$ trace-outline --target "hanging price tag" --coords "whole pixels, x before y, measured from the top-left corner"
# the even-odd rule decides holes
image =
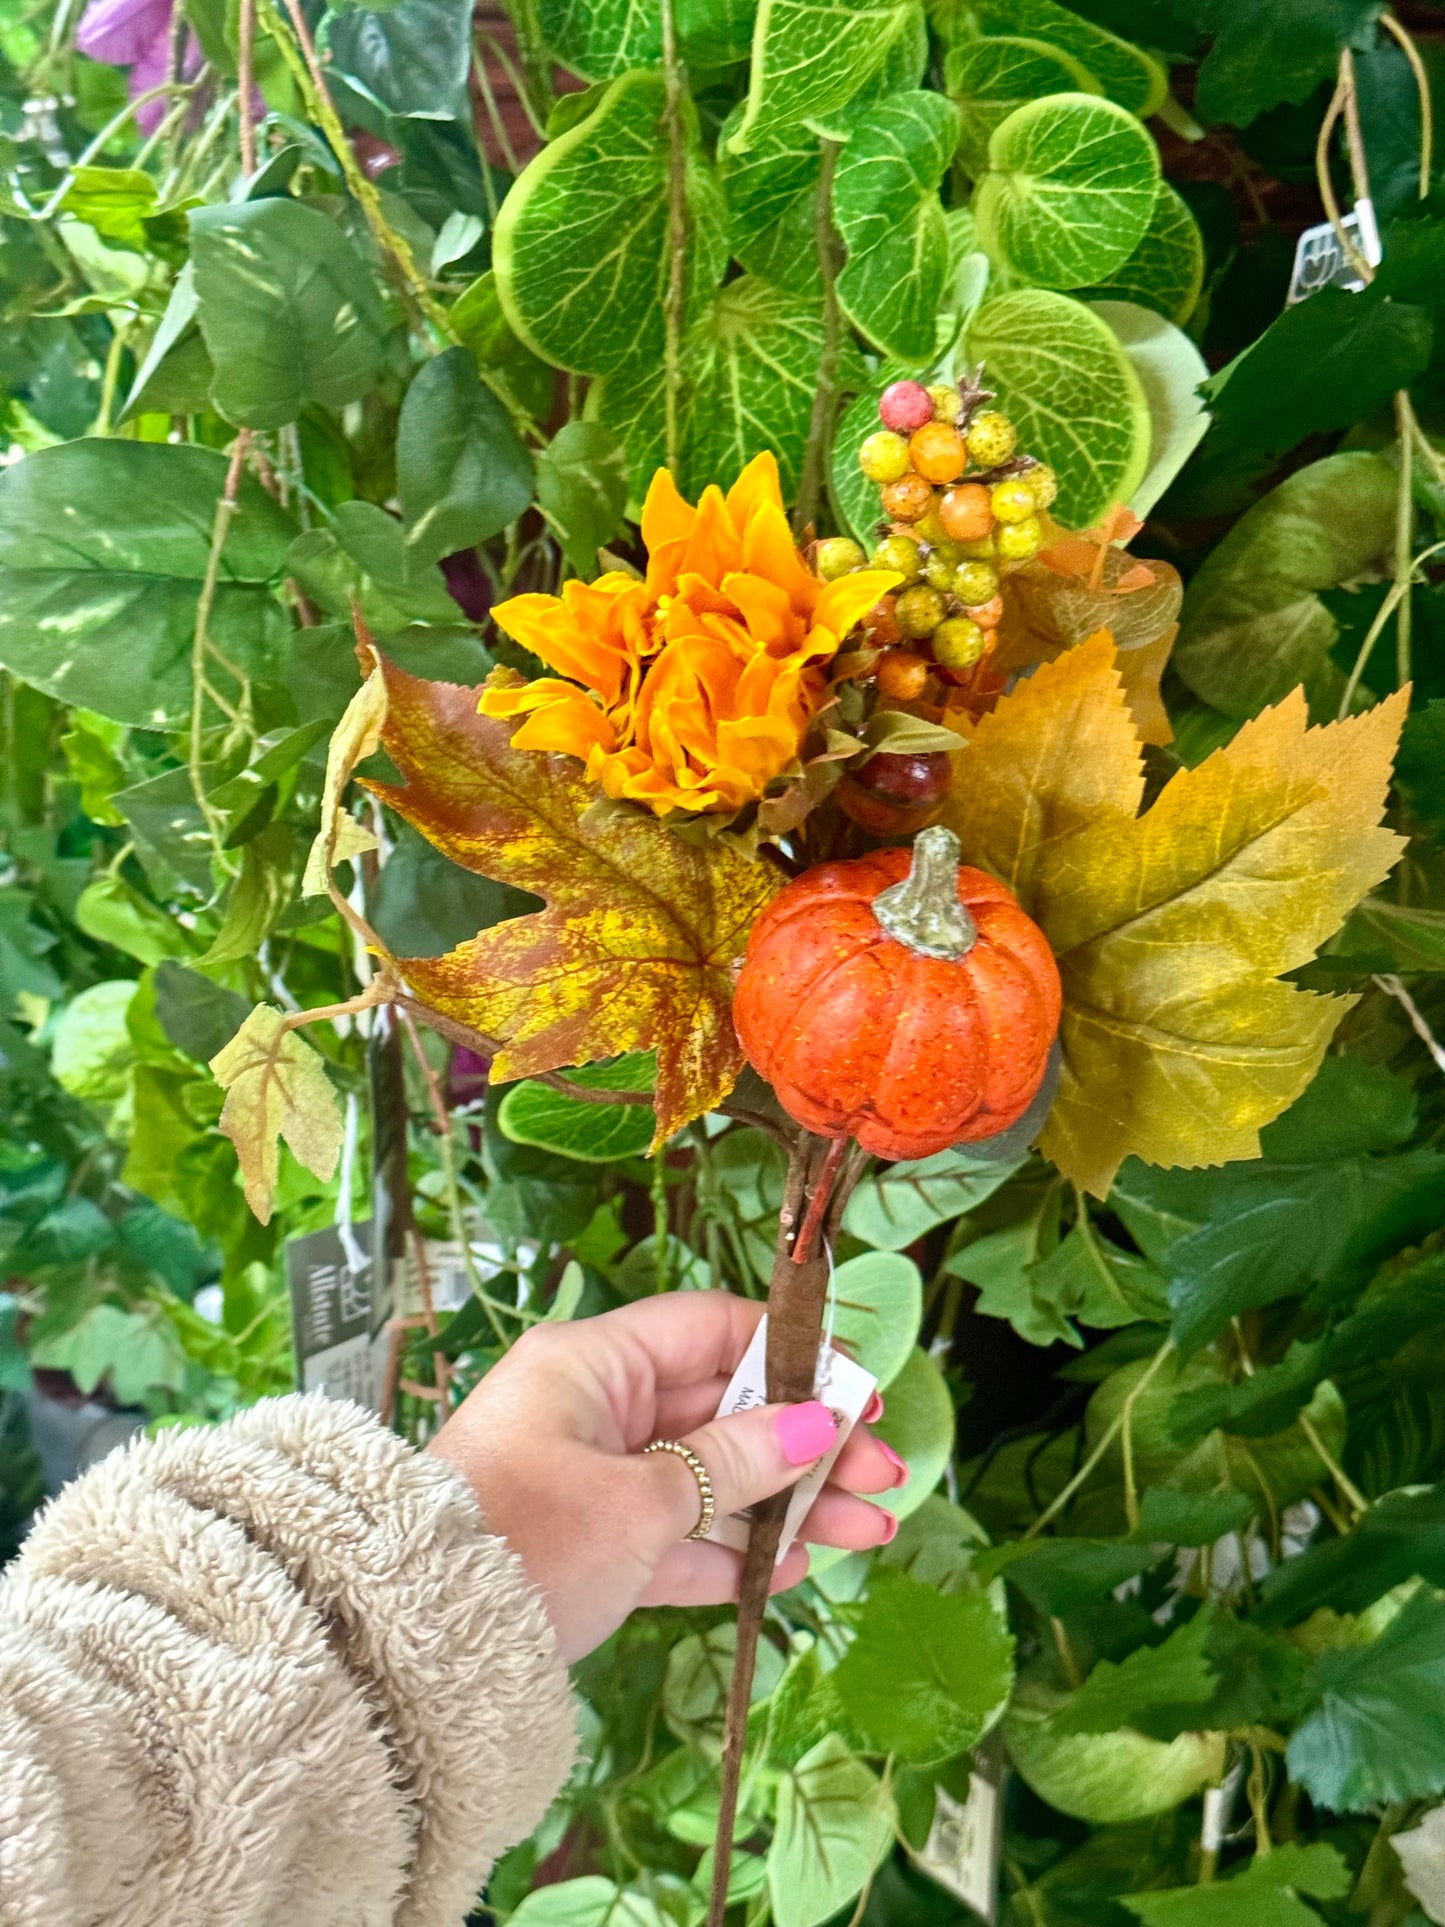
[[[1328,221],[1305,230],[1299,237],[1286,304],[1296,304],[1325,285],[1333,285],[1358,293],[1365,285],[1357,265],[1343,247],[1333,224]],[[1361,258],[1373,268],[1379,264],[1383,254],[1371,201],[1362,198],[1340,224]]]
[[[877,1380],[841,1353],[826,1345],[821,1351],[813,1396],[832,1410],[839,1426],[836,1441],[829,1453],[794,1486],[777,1555],[779,1562],[789,1549],[842,1448],[876,1388]],[[766,1403],[766,1342],[767,1318],[763,1317],[719,1405],[717,1417],[728,1416]],[[718,1517],[706,1537],[741,1552],[747,1548],[749,1517],[745,1512]]]
[[[930,1876],[993,1926],[997,1920],[998,1880],[1002,1843],[1004,1761],[996,1743],[986,1742],[977,1751],[965,1801],[958,1800],[942,1786],[937,1787],[933,1825],[918,1863]]]
[[[380,1391],[385,1352],[384,1335],[379,1330],[388,1308],[376,1304],[370,1221],[322,1230],[287,1243],[286,1258],[299,1389],[352,1400],[375,1412],[381,1408]]]

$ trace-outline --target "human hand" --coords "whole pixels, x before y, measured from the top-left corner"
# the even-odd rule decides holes
[[[833,1417],[820,1403],[758,1407],[717,1421],[712,1417],[764,1311],[764,1305],[723,1292],[677,1292],[570,1324],[534,1326],[498,1363],[443,1428],[429,1450],[456,1466],[477,1494],[487,1525],[509,1542],[544,1601],[569,1663],[598,1646],[639,1604],[718,1604],[738,1597],[743,1556],[718,1544],[685,1539],[700,1518],[696,1476],[677,1454],[641,1451],[653,1439],[674,1438],[688,1444],[709,1470],[718,1516],[747,1507],[791,1484],[832,1447]],[[804,1522],[804,1538],[857,1551],[889,1542],[898,1527],[894,1516],[856,1495],[892,1490],[908,1476],[900,1458],[861,1425],[854,1430]],[[776,1569],[773,1591],[793,1586],[807,1573],[808,1554],[797,1542]]]

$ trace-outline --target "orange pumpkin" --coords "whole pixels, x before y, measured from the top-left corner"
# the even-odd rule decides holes
[[[979,870],[959,866],[957,837],[936,825],[919,833],[911,849],[889,849],[810,870],[779,894],[753,927],[735,995],[734,1019],[743,1050],[790,1116],[809,1130],[829,1138],[854,1137],[867,1151],[891,1159],[918,1158],[1002,1131],[1024,1114],[1043,1079],[1062,1004],[1058,969],[1046,939],[1004,885]]]

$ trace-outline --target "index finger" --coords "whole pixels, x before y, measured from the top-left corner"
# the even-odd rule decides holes
[[[766,1304],[724,1291],[687,1291],[650,1297],[579,1322],[575,1330],[641,1351],[658,1390],[684,1387],[719,1376],[731,1377],[765,1313]]]

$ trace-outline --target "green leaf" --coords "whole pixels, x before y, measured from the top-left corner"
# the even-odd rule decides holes
[[[856,1624],[856,1637],[831,1679],[847,1716],[867,1738],[869,1751],[915,1761],[938,1761],[955,1756],[976,1743],[1002,1715],[1013,1682],[1013,1642],[997,1604],[984,1591],[942,1593],[896,1569],[876,1569]]]
[[[1167,181],[1162,182],[1144,236],[1132,254],[1098,285],[1085,291],[1089,297],[1134,302],[1183,327],[1197,305],[1203,284],[1205,253],[1203,235],[1187,203]]]
[[[415,376],[402,407],[396,445],[397,483],[405,530],[403,546],[408,573],[417,573],[452,553],[483,542],[520,516],[532,499],[533,464],[503,404],[481,382],[471,349],[457,346],[435,357]]]
[[[1438,840],[1445,829],[1445,698],[1437,698],[1407,718],[1395,764],[1395,781],[1414,815],[1431,829]]]
[[[1068,1617],[1098,1601],[1121,1585],[1159,1562],[1155,1546],[1115,1540],[1095,1540],[1071,1537],[1013,1540],[978,1554],[974,1567],[979,1578],[1003,1577],[1046,1617]]]
[[[1244,128],[1265,111],[1282,103],[1302,104],[1325,79],[1334,75],[1341,47],[1356,43],[1372,26],[1379,9],[1376,0],[1196,0],[1189,11],[1192,24],[1216,36],[1199,72],[1195,109],[1205,121],[1221,120]]]
[[[1115,1824],[1169,1811],[1208,1785],[1217,1784],[1225,1768],[1226,1740],[1223,1734],[1187,1732],[1167,1744],[1126,1728],[1106,1734],[1066,1734],[1058,1732],[1054,1718],[1067,1703],[1067,1696],[1033,1681],[1019,1685],[1002,1727],[1011,1762],[1029,1787],[1052,1807],[1095,1825]]]
[[[904,0],[760,0],[753,37],[750,82],[744,113],[728,138],[731,151],[743,153],[755,138],[833,114],[854,99],[887,58],[899,38],[911,27],[915,10]]]
[[[373,277],[340,227],[317,209],[287,198],[268,198],[259,201],[194,209],[189,217],[199,325],[215,370],[212,401],[224,418],[244,427],[271,428],[294,422],[309,404],[337,408],[368,393],[379,371],[384,320]]]
[[[1233,513],[1250,503],[1252,483],[1309,435],[1346,427],[1368,415],[1418,378],[1431,358],[1432,328],[1428,312],[1413,303],[1326,287],[1304,301],[1286,308],[1257,340],[1209,382],[1206,397],[1214,421],[1181,490],[1188,514]]]
[[[862,1761],[853,1756],[837,1734],[829,1734],[784,1775],[778,1788],[776,1829],[767,1857],[769,1890],[776,1927],[819,1927],[859,1893],[892,1841],[892,1803],[885,1787]]]
[[[1165,1487],[1153,1487],[1143,1495],[1138,1535],[1143,1541],[1188,1546],[1206,1546],[1231,1533],[1243,1530],[1253,1509],[1247,1495],[1233,1490],[1215,1493],[1181,1493]]]
[[[207,448],[87,438],[39,451],[0,473],[0,663],[21,679],[71,705],[88,708],[116,721],[162,730],[190,724],[191,662],[196,605],[206,567],[216,506],[226,476],[227,458]],[[208,634],[229,659],[258,677],[277,674],[290,624],[269,588],[281,572],[293,530],[283,512],[252,477],[245,476],[224,550]]]
[[[234,963],[255,955],[294,903],[301,865],[296,836],[288,823],[272,823],[244,843],[241,873],[229,888],[218,933],[199,961],[207,965]]]
[[[662,13],[660,0],[538,0],[537,19],[543,36],[562,65],[590,82],[608,81],[630,70],[660,65],[662,54]]]
[[[176,278],[166,310],[152,335],[150,345],[139,367],[119,418],[123,423],[145,412],[203,413],[209,407],[214,371],[209,354],[195,321],[196,299],[193,268],[188,260]]]
[[[921,1275],[913,1261],[899,1253],[874,1251],[855,1256],[837,1268],[830,1287],[833,1342],[877,1379],[880,1387],[886,1389],[908,1361],[917,1339],[923,1308]]]
[[[51,1069],[57,1082],[74,1096],[98,1105],[113,1104],[123,1095],[135,1054],[126,1023],[126,1014],[136,990],[134,979],[104,981],[78,993],[65,1007],[56,1026],[51,1045]]]
[[[530,1144],[583,1162],[610,1163],[646,1152],[656,1131],[656,1120],[650,1105],[610,1105],[569,1099],[553,1088],[530,1080],[513,1085],[503,1097],[496,1118],[504,1135],[518,1144]],[[637,1052],[609,1063],[583,1066],[566,1074],[569,1081],[593,1089],[651,1091],[655,1077],[655,1062],[651,1052]]]
[[[392,956],[438,957],[499,922],[537,910],[541,901],[529,893],[475,874],[452,862],[405,823],[395,822],[395,842],[380,870],[374,898],[368,903],[370,919]]]
[[[591,1875],[544,1885],[525,1896],[508,1919],[518,1927],[677,1927],[651,1896],[623,1889],[602,1876]]]
[[[670,270],[668,223],[669,152],[665,124],[665,83],[660,73],[627,73],[607,86],[592,114],[545,147],[519,177],[502,205],[492,242],[497,291],[513,331],[539,356],[575,373],[600,374],[662,363],[664,298]],[[727,260],[721,199],[714,175],[698,151],[695,118],[685,96],[689,225],[686,284],[689,312],[701,307],[720,280]]]
[[[1438,1716],[1438,1684],[1445,1657],[1445,1605],[1427,1589],[1420,1590],[1371,1646],[1323,1654],[1309,1676],[1318,1703],[1291,1735],[1286,1755],[1289,1771],[1319,1806],[1341,1813],[1375,1808],[1389,1801],[1416,1799],[1445,1791],[1445,1729]]]
[[[683,1638],[669,1651],[661,1696],[661,1709],[670,1729],[686,1744],[718,1758],[721,1746],[725,1705],[734,1665],[737,1641],[737,1625],[727,1622]],[[784,1671],[784,1658],[775,1646],[760,1641],[751,1692],[753,1703],[767,1699],[778,1686]]]
[[[154,979],[155,1015],[169,1043],[199,1064],[205,1064],[230,1042],[245,1020],[251,1008],[243,997],[195,971],[168,960],[157,965]]]
[[[1127,500],[1143,480],[1149,461],[1150,409],[1137,373],[1106,323],[1082,303],[1043,289],[1024,289],[985,302],[966,330],[969,358],[984,361],[988,380],[1019,429],[1021,444],[1058,471],[1060,491],[1055,514],[1067,527],[1086,527],[1113,504]]]
[[[1129,498],[1129,505],[1140,518],[1147,517],[1183,467],[1207,430],[1209,419],[1199,393],[1200,385],[1208,379],[1208,366],[1196,345],[1182,330],[1147,307],[1116,300],[1091,300],[1090,304],[1112,330],[1139,377],[1150,413],[1149,463],[1144,476]]]
[[[139,847],[137,853],[149,871],[160,865],[162,884],[179,880],[207,899],[213,890],[211,838],[196,800],[188,769],[173,768],[114,794],[114,802],[131,827]],[[210,772],[203,767],[203,782]]]
[[[1205,1726],[1204,1714],[1220,1678],[1207,1653],[1214,1615],[1206,1606],[1159,1645],[1138,1647],[1119,1662],[1101,1659],[1054,1720],[1059,1734],[1108,1733],[1124,1726],[1170,1741],[1180,1732]]]
[[[350,619],[353,601],[359,603],[363,620],[375,637],[388,638],[411,623],[461,624],[461,611],[448,593],[441,571],[433,564],[423,565],[407,556],[403,524],[373,503],[353,499],[337,505],[330,528],[313,528],[295,539],[285,557],[286,568],[307,594],[334,616]]]
[[[1398,486],[1396,471],[1383,457],[1361,449],[1336,453],[1293,473],[1245,513],[1206,557],[1188,586],[1172,664],[1189,688],[1225,714],[1240,720],[1281,699],[1293,687],[1337,680],[1328,656],[1340,629],[1318,594],[1384,565],[1392,547]]]
[[[625,448],[602,424],[593,421],[570,421],[561,427],[537,460],[537,493],[539,504],[556,531],[570,566],[580,575],[589,578],[597,572],[597,550],[611,540],[621,524],[628,495],[628,468]]]
[[[1107,277],[1133,254],[1147,230],[1159,190],[1159,158],[1150,136],[1130,113],[1112,103],[1087,94],[1052,95],[1016,110],[995,129],[989,145],[989,169],[978,185],[974,208],[981,242],[991,256],[1027,280],[1048,288],[1083,287]]]
[[[729,143],[746,109],[741,101],[727,118],[718,138],[718,176],[726,199],[729,235],[733,253],[746,269],[771,286],[815,300],[821,298],[822,284],[816,241],[816,200],[821,171],[821,151],[817,136],[801,123],[755,136],[743,153],[732,153]]]
[[[363,98],[389,115],[458,121],[471,128],[471,109],[467,92],[472,50],[472,12],[466,0],[397,0],[377,10],[351,6],[332,10],[326,18],[326,40],[334,71],[342,75]]]
[[[909,1469],[909,1482],[900,1489],[880,1495],[873,1501],[903,1519],[919,1509],[942,1477],[954,1445],[956,1421],[950,1392],[936,1363],[920,1348],[915,1347],[902,1369],[889,1383],[885,1414],[872,1429],[903,1458]]]
[[[1404,1581],[1419,1577],[1431,1586],[1445,1586],[1445,1484],[1389,1493],[1364,1513],[1349,1536],[1328,1538],[1274,1569],[1264,1581],[1256,1617],[1264,1625],[1293,1625],[1323,1606],[1342,1613],[1359,1613]]]
[[[967,40],[948,51],[945,66],[946,89],[960,110],[962,126],[958,156],[975,180],[987,171],[989,143],[996,128],[1021,106],[1051,94],[1100,92],[1087,68],[1067,52],[1042,40],[1017,37],[1011,33]]]
[[[513,331],[502,308],[494,271],[489,269],[466,288],[453,305],[449,316],[459,340],[472,351],[480,368],[508,393],[519,407],[535,419],[544,420],[550,412],[555,384],[555,371],[526,347]]]
[[[950,1149],[924,1160],[899,1162],[859,1185],[845,1212],[844,1229],[862,1242],[881,1250],[903,1251],[934,1226],[968,1212],[994,1193],[1019,1167],[972,1159],[966,1151]]]
[[[1059,1316],[1096,1329],[1113,1329],[1144,1320],[1163,1323],[1169,1318],[1164,1278],[1151,1265],[1107,1239],[1085,1216],[1080,1218],[1053,1252],[1029,1265],[1030,1296],[1037,1302],[1053,1307]],[[1080,1343],[1075,1336],[1067,1342]]]
[[[157,965],[162,959],[192,956],[193,948],[182,928],[120,877],[105,872],[88,884],[76,903],[74,914],[76,926],[93,939],[110,945],[146,965]]]
[[[990,34],[1020,35],[1049,44],[1083,66],[1110,100],[1143,119],[1157,112],[1167,93],[1167,76],[1161,64],[1135,45],[1052,0],[982,0],[970,10],[978,27]],[[1129,16],[1131,32],[1137,19],[1137,10]],[[1137,37],[1155,45],[1142,29]]]
[[[896,95],[868,111],[854,126],[835,170],[833,216],[848,253],[836,285],[838,300],[853,323],[885,352],[905,361],[923,362],[935,355],[936,321],[949,269],[949,231],[936,192],[958,140],[958,114],[951,102],[934,92],[914,91]]]
[[[684,341],[680,431],[681,453],[679,486],[695,498],[709,482],[728,487],[750,458],[766,448],[776,454],[784,496],[795,488],[805,451],[825,333],[821,306],[745,275],[727,285]],[[654,470],[664,461],[664,401],[656,366],[609,377],[594,385],[588,401],[588,415],[613,430],[627,446],[633,503],[640,503]],[[846,348],[840,362],[846,380],[856,367],[856,352]]]
[[[1122,1903],[1148,1927],[1319,1927],[1322,1916],[1297,1897],[1300,1893],[1316,1899],[1340,1899],[1350,1890],[1354,1877],[1340,1853],[1332,1845],[1287,1842],[1266,1853],[1257,1852],[1244,1869],[1216,1883],[1122,1896]]]
[[[677,0],[676,13],[679,41],[685,61],[695,69],[724,67],[747,59],[752,46],[757,0]]]
[[[128,1312],[108,1303],[95,1306],[66,1332],[39,1341],[31,1351],[35,1364],[69,1372],[82,1392],[89,1395],[107,1378],[120,1406],[141,1405],[148,1394],[157,1390],[179,1392],[185,1381],[185,1358],[170,1328],[153,1314]]]

